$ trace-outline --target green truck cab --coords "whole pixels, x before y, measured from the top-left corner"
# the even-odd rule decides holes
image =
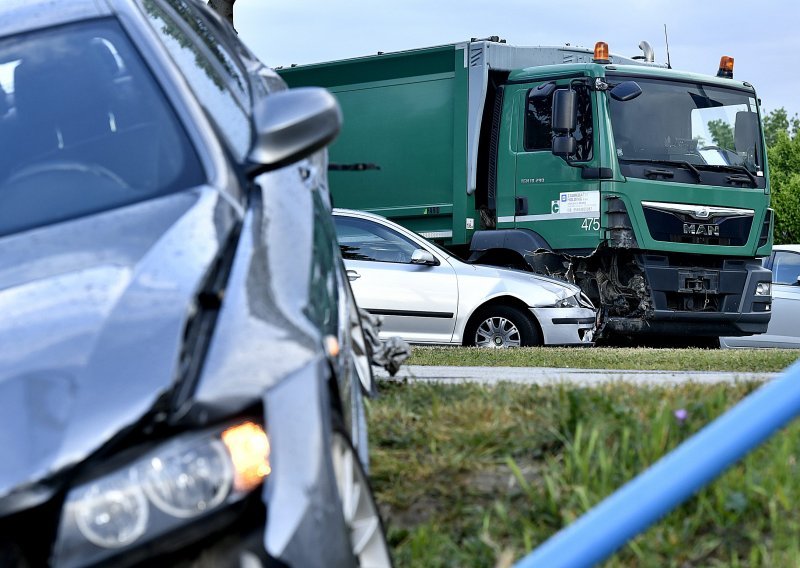
[[[715,77],[675,71],[653,63],[648,45],[643,58],[625,58],[573,47],[516,47],[490,39],[278,70],[290,86],[325,86],[337,96],[345,118],[342,134],[330,149],[330,183],[335,205],[383,214],[474,262],[518,267],[575,281],[599,307],[599,333],[693,335],[699,337],[746,335],[765,331],[771,313],[770,273],[759,261],[772,250],[772,212],[769,208],[769,180],[758,99],[751,84],[732,80],[732,62]]]

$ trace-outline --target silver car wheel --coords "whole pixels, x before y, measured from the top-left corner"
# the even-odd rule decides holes
[[[336,480],[344,517],[350,536],[353,555],[361,568],[390,568],[392,563],[378,509],[360,463],[351,445],[341,433],[334,431],[332,438],[333,470]]]
[[[520,332],[516,325],[507,318],[497,316],[488,318],[479,324],[476,331],[475,340],[475,345],[479,347],[502,348],[521,346],[522,340]]]

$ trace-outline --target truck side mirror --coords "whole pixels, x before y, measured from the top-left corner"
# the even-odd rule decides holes
[[[734,145],[737,153],[744,154],[756,158],[755,154],[758,146],[758,135],[760,131],[760,126],[758,116],[755,112],[745,111],[736,112],[734,132]]]
[[[564,89],[556,91],[553,99],[552,114],[552,128],[556,135],[570,134],[576,129],[577,123],[577,97],[575,91]]]
[[[538,99],[541,98],[548,98],[552,94],[556,87],[556,82],[548,82],[540,85],[534,89],[532,89],[530,93],[530,97]]]
[[[643,92],[640,86],[634,81],[625,81],[627,82],[620,83],[613,87],[609,93],[612,98],[618,101],[624,102],[635,99]]]
[[[555,91],[553,99],[552,114],[552,128],[554,135],[552,143],[552,153],[557,156],[567,159],[576,152],[577,143],[573,133],[577,125],[577,96],[574,90],[561,90]]]

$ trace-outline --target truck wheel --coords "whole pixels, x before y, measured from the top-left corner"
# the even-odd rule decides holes
[[[504,348],[540,345],[542,342],[536,326],[531,317],[520,310],[509,306],[498,305],[481,308],[475,315],[466,330],[464,343],[468,345],[491,348]]]
[[[335,429],[332,433],[332,453],[333,469],[345,522],[349,531],[353,555],[359,567],[392,568],[392,563],[390,553],[379,511],[360,461],[346,436]]]

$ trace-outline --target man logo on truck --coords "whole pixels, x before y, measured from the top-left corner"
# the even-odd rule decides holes
[[[683,233],[686,234],[702,236],[719,236],[720,234],[719,226],[714,224],[702,225],[704,224],[691,224],[683,223]]]

